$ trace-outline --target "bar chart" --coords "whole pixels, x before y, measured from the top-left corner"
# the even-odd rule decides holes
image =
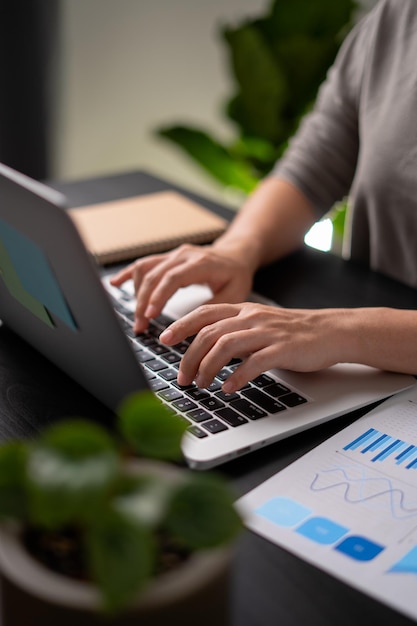
[[[382,462],[389,458],[397,465],[401,465],[408,470],[417,470],[417,446],[382,432],[374,428],[370,428],[343,447],[343,450],[355,450],[364,455],[371,455],[370,462]]]

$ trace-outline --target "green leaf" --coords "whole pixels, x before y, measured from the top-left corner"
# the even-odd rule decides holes
[[[113,497],[112,507],[120,514],[148,528],[157,528],[164,520],[173,487],[171,483],[169,484],[160,476],[156,477],[151,475],[150,470],[140,469],[142,475],[139,478],[135,476],[129,477],[124,482],[124,484],[117,494]]]
[[[273,42],[272,49],[279,65],[285,69],[290,97],[288,106],[286,110],[286,115],[290,115],[292,128],[287,128],[288,132],[295,133],[297,118],[305,113],[306,108],[314,103],[319,87],[325,78],[327,71],[337,53],[337,46],[334,40],[330,38],[322,38],[318,39],[307,35],[295,35],[291,37],[283,37]]]
[[[184,421],[169,412],[159,400],[149,391],[143,391],[132,394],[125,399],[118,410],[120,429],[125,438],[132,446],[137,453],[146,457],[168,460],[176,460],[182,458],[181,441],[187,425]]]
[[[93,517],[102,505],[107,493],[117,477],[119,469],[118,459],[111,438],[104,429],[92,423],[81,420],[70,420],[54,426],[47,431],[31,449],[28,458],[28,485],[30,490],[32,515],[38,523],[52,527],[71,522],[84,521]]]
[[[353,0],[321,0],[312,2],[311,0],[275,0],[272,6],[271,14],[266,18],[270,31],[271,36],[275,38],[286,36],[301,34],[313,35],[316,37],[337,36],[341,30],[350,19],[358,3]]]
[[[282,131],[280,115],[288,100],[288,93],[286,77],[274,59],[270,49],[257,29],[247,24],[236,29],[225,29],[223,35],[229,46],[233,71],[239,90],[229,108],[229,114],[233,115],[243,128],[244,134],[252,136],[258,136],[273,142],[282,136]]]
[[[331,219],[333,227],[333,231],[338,237],[343,238],[345,227],[345,222],[348,205],[348,200],[346,200],[336,204],[330,212],[329,211],[328,217]]]
[[[258,177],[253,172],[251,167],[245,162],[232,157],[226,148],[203,131],[189,127],[179,125],[158,129],[158,135],[172,142],[179,147],[201,167],[209,173],[212,177],[225,186],[240,190],[249,194],[259,182]]]
[[[26,445],[21,442],[10,442],[3,444],[0,448],[0,517],[14,518],[20,520],[26,517],[27,513],[27,501],[25,485],[27,449]]]
[[[234,506],[232,493],[221,480],[213,476],[203,476],[195,479],[179,488],[173,497],[167,519],[168,528],[183,542],[193,548],[209,548],[226,543],[236,536],[241,527],[241,520]]]
[[[86,540],[86,546],[90,571],[92,578],[97,584],[103,595],[104,608],[111,612],[120,611],[136,594],[140,592],[151,577],[154,560],[154,548],[151,535],[146,529],[128,519],[115,514],[110,514],[101,517],[93,528],[89,529]]]
[[[273,163],[277,157],[277,151],[275,147],[271,142],[258,137],[241,136],[230,148],[230,152],[241,158],[249,158],[264,163]]]

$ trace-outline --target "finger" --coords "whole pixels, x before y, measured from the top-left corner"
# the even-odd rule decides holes
[[[187,356],[188,358],[181,363],[179,374],[186,380],[195,380],[198,387],[205,388],[209,386],[217,374],[234,358],[240,358],[244,359],[247,355],[246,350],[242,352],[242,345],[249,344],[247,335],[250,331],[240,330],[235,332],[231,332],[226,334],[222,333],[209,349],[207,344],[199,346]]]
[[[278,367],[277,359],[278,355],[272,346],[267,345],[255,351],[248,355],[226,380],[222,386],[224,393],[234,393],[246,385],[249,381],[253,380],[262,373],[274,367]]]
[[[110,278],[110,283],[115,286],[119,286],[128,280],[132,278],[134,265],[130,264],[115,274]]]
[[[198,387],[208,387],[216,374],[233,358],[244,358],[251,350],[256,349],[261,345],[265,344],[265,333],[255,328],[246,328],[244,322],[236,313],[241,307],[228,305],[228,310],[234,314],[226,318],[203,327],[199,332],[183,357],[180,365],[178,382],[182,385],[189,384],[195,379]],[[213,308],[225,310],[225,306]]]
[[[174,322],[160,335],[159,340],[166,345],[173,345],[177,344],[189,337],[196,335],[201,329],[214,323],[237,315],[239,311],[239,305],[231,304],[218,304],[212,305],[208,304],[204,304]]]
[[[133,278],[136,276],[141,276],[145,272],[152,268],[152,267],[159,262],[157,254],[152,256],[146,257],[143,259],[139,259],[131,263],[120,270],[113,275],[110,279],[110,283],[115,286],[119,286],[128,280]]]
[[[148,306],[145,310],[145,314],[149,317],[155,317],[160,314],[169,298],[174,295],[178,289],[194,284],[207,284],[215,292],[219,287],[219,279],[214,280],[209,260],[204,259],[203,263],[201,253],[185,251],[185,253],[179,253],[158,268],[158,275],[155,273],[149,276],[144,282],[138,295],[138,297],[148,300]]]

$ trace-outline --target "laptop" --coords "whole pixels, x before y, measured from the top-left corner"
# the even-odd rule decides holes
[[[410,387],[416,380],[411,376],[391,373],[353,364],[341,364],[316,373],[300,373],[278,370],[264,372],[237,394],[225,395],[221,389],[222,382],[240,362],[235,358],[224,367],[207,390],[198,389],[194,384],[185,389],[176,385],[176,372],[187,342],[168,350],[158,342],[158,335],[168,322],[207,299],[205,286],[195,286],[181,290],[171,300],[160,317],[153,321],[148,331],[138,338],[132,332],[134,294],[128,283],[120,289],[110,288],[107,271],[102,271],[87,250],[66,210],[67,202],[62,194],[5,166],[0,164],[0,319],[30,344],[112,410],[116,409],[126,394],[150,388],[172,412],[182,416],[189,425],[182,444],[185,461],[194,469],[210,468]]]

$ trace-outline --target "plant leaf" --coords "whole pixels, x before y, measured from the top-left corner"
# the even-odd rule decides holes
[[[227,187],[231,187],[249,193],[258,185],[258,177],[253,173],[252,169],[245,161],[237,159],[229,154],[228,150],[205,132],[195,128],[178,125],[158,129],[159,136],[169,140],[179,147],[205,170],[219,182]]]
[[[141,591],[151,576],[154,559],[154,548],[151,535],[145,528],[119,515],[113,513],[101,517],[94,526],[87,532],[86,541],[86,548],[91,576],[101,590],[103,597],[104,608],[111,612],[120,611],[137,593]]]
[[[168,460],[176,460],[181,458],[181,439],[188,425],[184,421],[169,412],[161,402],[149,391],[143,391],[132,394],[125,399],[118,410],[119,424],[121,432],[137,453],[146,457]]]
[[[209,548],[229,542],[238,532],[241,528],[241,520],[234,506],[232,494],[226,485],[216,476],[207,476],[195,478],[187,484],[180,486],[173,497],[167,517],[167,524],[169,528],[181,541],[193,548]]]
[[[274,0],[272,10],[265,20],[270,30],[270,37],[278,38],[301,34],[306,35],[312,35],[318,38],[332,36],[336,38],[340,32],[352,18],[353,11],[359,4],[354,0],[322,0],[314,2],[303,0],[293,0],[289,2],[285,0]]]
[[[167,482],[160,476],[156,477],[152,475],[150,470],[140,469],[141,475],[140,477],[133,476],[124,481],[124,485],[119,493],[115,494],[113,499],[112,506],[118,513],[148,528],[155,528],[163,522],[171,495],[173,489],[172,484]]]
[[[38,523],[51,527],[55,527],[66,523],[87,520],[95,515],[102,504],[110,487],[116,480],[119,469],[118,459],[111,438],[102,428],[97,425],[80,419],[63,422],[49,429],[30,450],[28,458],[28,485],[30,492],[31,513]]]
[[[244,134],[263,138],[273,142],[282,137],[281,114],[288,100],[288,93],[286,77],[280,67],[275,61],[270,49],[260,33],[255,27],[248,23],[235,29],[224,29],[223,36],[229,47],[233,71],[240,91],[234,98],[234,104],[229,109],[229,114],[235,113],[239,115],[239,122],[243,129]]]
[[[27,502],[25,485],[27,450],[25,443],[12,441],[4,444],[0,448],[0,517],[19,519],[25,518],[27,513]]]

